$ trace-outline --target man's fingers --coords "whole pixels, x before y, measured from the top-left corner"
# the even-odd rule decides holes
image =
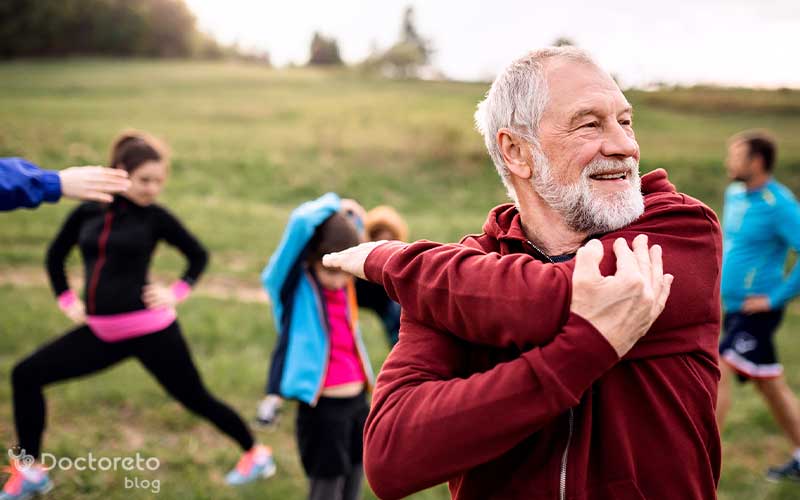
[[[672,274],[663,275],[661,289],[656,303],[658,306],[659,315],[664,308],[669,296],[674,278]]]
[[[648,247],[648,239],[647,235],[639,234],[634,239],[632,243],[633,252],[637,262],[641,275],[649,279],[651,276],[651,265]]]
[[[600,272],[599,266],[604,254],[604,249],[601,242],[593,239],[579,249],[576,255],[576,261],[573,276],[578,277],[592,281],[596,281],[602,279],[602,275]]]
[[[629,248],[627,241],[623,238],[618,238],[614,241],[613,248],[617,260],[616,265],[617,269],[616,276],[624,273],[639,274],[639,265],[633,251]]]
[[[660,280],[663,276],[663,254],[662,247],[658,244],[652,246],[649,250],[651,269],[651,273],[653,281]]]
[[[324,267],[334,269],[341,269],[342,257],[340,256],[340,252],[337,252],[324,255],[322,259],[322,263]]]
[[[90,201],[94,201],[106,203],[111,203],[113,200],[113,196],[105,192],[101,192],[88,192],[82,197],[86,200]]]
[[[662,250],[660,245],[654,245],[648,250],[650,261],[650,277],[653,289],[654,297],[659,298],[665,282],[663,276],[663,271]]]
[[[118,179],[98,179],[94,180],[89,183],[89,188],[95,190],[110,192],[115,192],[122,191],[130,187],[130,180],[120,178]]]

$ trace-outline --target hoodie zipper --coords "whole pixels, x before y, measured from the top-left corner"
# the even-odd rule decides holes
[[[568,415],[568,434],[566,443],[561,460],[559,482],[559,500],[566,500],[566,482],[567,476],[568,454],[572,438],[574,426],[574,409],[570,407]],[[554,263],[550,256],[543,251],[529,240],[525,240],[529,245],[551,263]]]
[[[90,314],[96,314],[96,290],[98,285],[100,273],[105,263],[106,257],[106,248],[113,218],[113,212],[109,209],[106,214],[103,228],[98,239],[98,257],[94,267],[91,282],[88,291],[88,310]]]

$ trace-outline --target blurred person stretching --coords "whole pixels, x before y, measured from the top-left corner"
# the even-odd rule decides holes
[[[768,468],[767,478],[771,480],[791,479],[800,481],[800,404],[787,383],[777,357],[773,338],[782,320],[787,303],[800,293],[800,266],[795,265],[788,275],[784,275],[789,250],[800,251],[800,206],[789,189],[773,178],[777,147],[773,138],[763,131],[745,131],[729,139],[726,166],[728,175],[734,181],[725,192],[722,229],[724,238],[721,292],[724,312],[723,329],[724,335],[720,345],[722,375],[716,416],[721,430],[731,403],[731,381],[735,375],[740,382],[752,381],[767,403],[771,412],[794,446],[792,458],[785,465]]]

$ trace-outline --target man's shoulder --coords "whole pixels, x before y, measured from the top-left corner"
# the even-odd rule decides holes
[[[488,235],[487,233],[483,232],[484,233],[470,234],[466,235],[460,240],[460,244],[468,247],[473,248],[487,252],[497,251],[498,247],[499,247],[497,239]]]
[[[769,183],[764,191],[765,201],[772,201],[772,204],[783,205],[794,205],[798,203],[793,192],[785,185],[773,179],[773,181]]]
[[[643,230],[648,227],[656,228],[660,231],[667,230],[680,232],[703,228],[717,232],[719,227],[719,221],[716,213],[703,202],[684,193],[675,191],[671,192],[659,192],[645,195],[645,209],[643,215],[629,227],[638,230]]]

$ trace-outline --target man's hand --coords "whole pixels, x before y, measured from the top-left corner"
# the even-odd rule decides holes
[[[381,244],[385,243],[385,239],[381,241],[369,242],[347,249],[343,251],[329,254],[323,256],[322,265],[327,268],[336,269],[341,270],[361,279],[366,279],[364,268],[364,264],[372,250]]]
[[[172,289],[159,284],[148,284],[143,287],[142,301],[148,309],[167,308],[174,308],[178,301]]]
[[[764,295],[753,295],[746,298],[742,305],[741,311],[746,314],[752,314],[768,312],[772,310],[772,307],[768,296]]]
[[[661,246],[655,245],[648,250],[646,235],[639,235],[633,240],[633,251],[622,237],[614,242],[614,250],[617,260],[616,275],[603,277],[598,269],[604,253],[602,244],[594,239],[578,250],[574,272],[571,310],[591,323],[610,343],[620,357],[624,356],[647,331],[663,310],[670,292],[673,276],[663,273]]]
[[[62,309],[63,313],[74,323],[79,325],[86,323],[86,319],[85,306],[82,300],[76,298],[68,307]]]
[[[112,194],[122,192],[128,189],[130,185],[127,172],[121,169],[92,166],[85,166],[81,167],[71,167],[58,172],[60,178],[62,195],[69,198],[103,202],[113,202]]]

